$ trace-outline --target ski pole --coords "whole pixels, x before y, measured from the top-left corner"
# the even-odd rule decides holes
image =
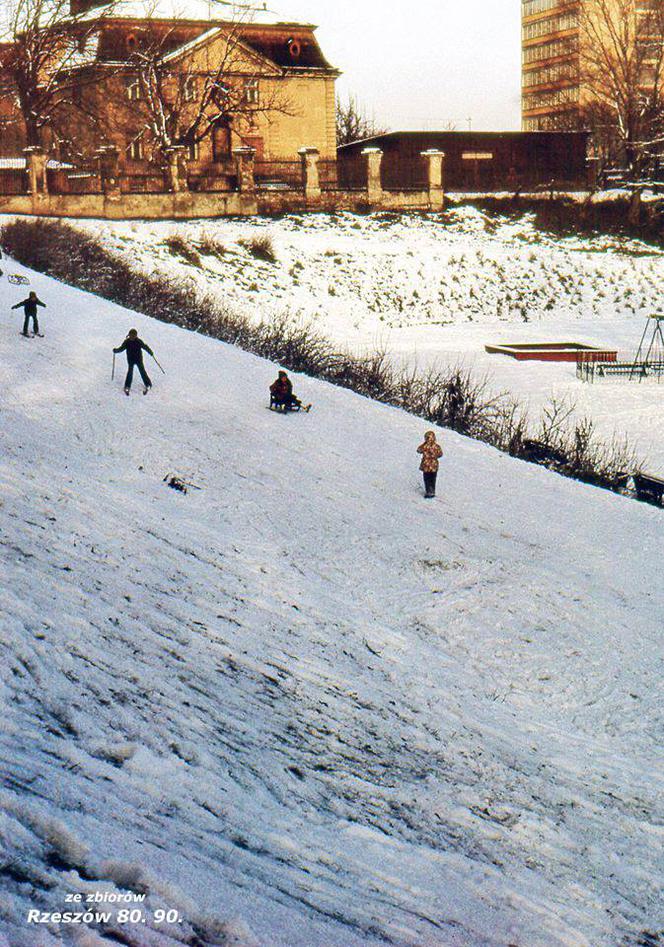
[[[152,356],[158,367],[159,367],[163,374],[166,374],[159,362],[154,355],[153,353]]]
[[[112,381],[114,380],[115,364],[115,357],[116,359],[115,352],[113,354],[112,377]]]

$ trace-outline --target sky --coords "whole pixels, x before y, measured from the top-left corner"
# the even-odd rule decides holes
[[[318,38],[329,61],[344,73],[338,86],[342,99],[352,91],[378,123],[394,130],[445,128],[451,122],[459,131],[471,127],[476,130],[518,130],[520,126],[520,3],[516,0],[417,0],[387,3],[369,0],[270,0],[268,6],[283,17],[296,17],[319,25]]]

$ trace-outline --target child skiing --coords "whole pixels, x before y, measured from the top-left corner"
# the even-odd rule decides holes
[[[129,396],[133,378],[133,372],[135,367],[138,369],[144,384],[143,394],[145,395],[152,386],[152,382],[145,369],[143,362],[143,351],[145,351],[154,358],[154,354],[150,348],[138,336],[137,329],[130,329],[126,338],[121,346],[113,349],[114,355],[126,351],[127,356],[128,368],[124,386],[124,393]]]
[[[24,311],[24,320],[23,329],[21,334],[26,337],[29,337],[29,323],[31,318],[33,323],[33,335],[41,337],[44,335],[39,331],[39,327],[37,315],[37,307],[40,306],[46,308],[46,304],[41,301],[37,296],[36,292],[31,291],[26,299],[11,307],[13,311],[22,307]]]
[[[423,454],[420,469],[423,473],[425,492],[425,498],[434,498],[435,496],[437,475],[439,467],[439,458],[444,454],[436,439],[435,432],[428,430],[425,434],[425,440],[417,449],[417,453]]]
[[[311,405],[304,406],[300,400],[294,396],[292,384],[285,371],[278,371],[278,378],[274,381],[270,387],[270,392],[271,396],[270,403],[271,408],[284,412],[299,410],[310,411]]]

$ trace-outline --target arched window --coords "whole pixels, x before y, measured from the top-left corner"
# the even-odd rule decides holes
[[[141,89],[140,83],[138,79],[130,81],[126,87],[126,91],[127,97],[130,101],[137,101],[142,98]]]

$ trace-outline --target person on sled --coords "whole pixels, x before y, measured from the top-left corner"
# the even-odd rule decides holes
[[[435,432],[428,430],[425,434],[425,440],[417,449],[417,453],[422,455],[422,460],[420,466],[423,475],[425,491],[425,498],[434,498],[436,490],[436,481],[439,468],[439,459],[443,454],[442,449],[436,440]]]
[[[24,311],[24,320],[23,329],[21,334],[27,338],[29,335],[29,323],[32,318],[33,324],[33,332],[34,336],[41,336],[44,334],[39,331],[39,325],[37,315],[37,306],[46,308],[46,304],[38,298],[36,292],[31,291],[26,299],[11,307],[13,311],[22,307]]]
[[[301,410],[308,411],[312,405],[304,406],[302,403],[293,393],[293,389],[292,384],[285,371],[278,371],[278,378],[274,381],[270,387],[270,407],[278,410],[285,411]]]
[[[114,354],[118,354],[125,351],[127,356],[128,369],[124,386],[124,392],[128,397],[132,385],[134,368],[137,368],[143,381],[144,387],[143,394],[146,394],[152,386],[151,380],[147,373],[143,363],[143,351],[145,351],[154,358],[154,354],[149,346],[148,346],[138,337],[138,333],[136,329],[130,329],[126,338],[121,346],[113,349]]]

